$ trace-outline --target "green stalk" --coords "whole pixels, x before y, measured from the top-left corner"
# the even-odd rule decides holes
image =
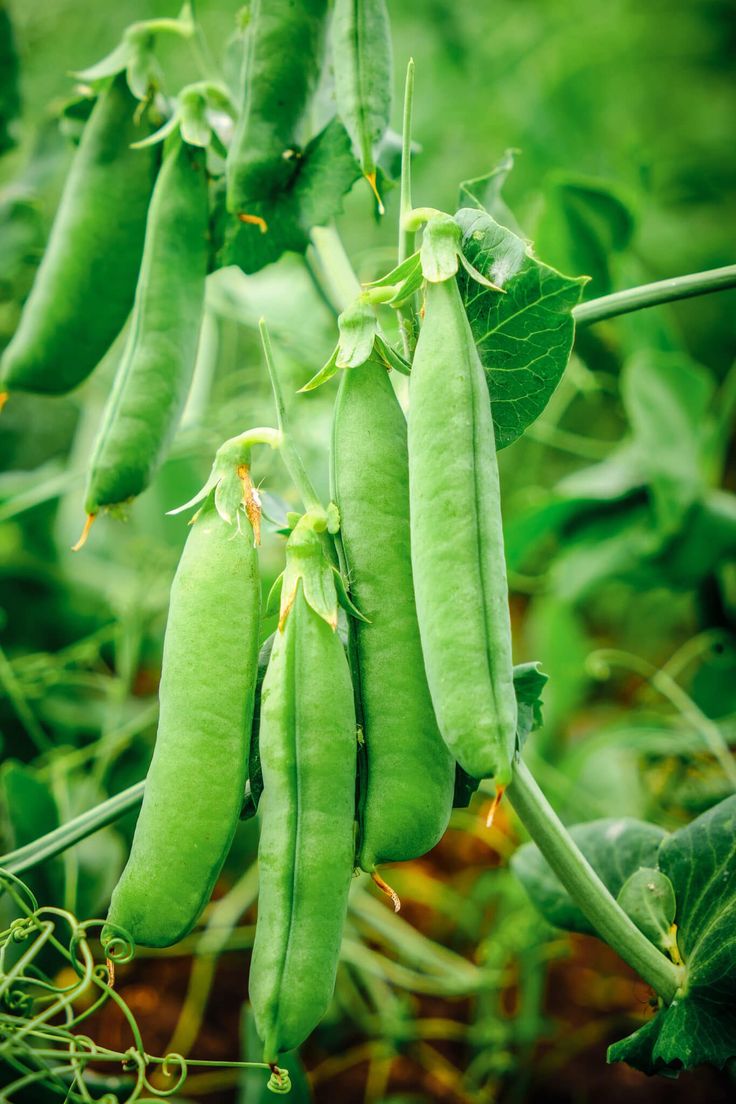
[[[308,252],[308,258],[311,262],[314,275],[328,300],[339,314],[361,294],[362,289],[334,224],[322,227],[313,227],[310,232],[311,246]]]
[[[403,115],[401,172],[398,253],[398,264],[400,264],[414,252],[414,233],[404,227],[404,219],[412,208],[411,179],[411,155],[414,78],[415,67],[413,58],[410,58],[407,67],[405,85]]]
[[[573,316],[578,325],[589,325],[613,317],[664,303],[736,287],[736,264],[720,268],[686,275],[627,289],[580,304],[573,309]]]
[[[644,936],[618,904],[578,848],[548,802],[525,764],[520,760],[516,765],[513,780],[508,787],[507,794],[519,818],[553,871],[577,905],[599,934],[658,994],[667,1004],[671,1003],[683,981],[683,970],[668,959]]]
[[[405,224],[406,217],[412,209],[411,167],[412,115],[413,111],[414,77],[415,67],[413,58],[410,58],[407,67],[404,99],[402,137],[398,254],[399,265],[415,251],[415,232]],[[398,308],[399,329],[405,358],[411,361],[416,341],[415,312],[412,301]]]
[[[145,785],[145,779],[130,787],[28,844],[0,857],[0,869],[16,875],[56,855],[118,819],[142,801]]]
[[[283,461],[307,511],[323,509],[318,495],[295,446],[288,428],[288,420],[281,385],[276,371],[273,350],[265,319],[261,318],[259,322],[259,330],[265,359],[273,394],[277,417],[277,426],[281,436],[279,448]]]

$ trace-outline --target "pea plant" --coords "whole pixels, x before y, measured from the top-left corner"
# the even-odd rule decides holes
[[[110,55],[76,75],[78,95],[65,111],[82,128],[43,259],[0,367],[3,397],[67,394],[112,357],[116,374],[88,461],[76,555],[86,556],[100,529],[130,514],[170,453],[199,373],[212,289],[227,272],[259,273],[287,253],[298,254],[337,320],[333,352],[300,393],[336,387],[329,447],[329,502],[319,495],[301,455],[292,426],[307,420],[308,399],[290,396],[265,320],[258,323],[263,365],[274,398],[274,425],[245,426],[218,448],[205,486],[171,514],[187,513],[190,527],[169,596],[155,753],[145,779],[1,857],[0,1056],[13,1071],[3,1101],[36,1085],[68,1101],[136,1099],[180,1091],[195,1060],[148,1055],[133,1014],[115,988],[115,968],[143,948],[168,948],[189,937],[209,903],[241,820],[258,818],[258,913],[248,985],[258,1060],[243,1064],[276,1094],[290,1091],[289,1059],[327,1015],[356,907],[355,874],[364,871],[396,912],[402,906],[386,866],[421,858],[442,839],[454,808],[465,809],[478,789],[490,798],[488,826],[510,804],[531,839],[513,856],[512,869],[546,923],[606,942],[651,988],[653,1014],[640,1029],[610,1047],[609,1060],[668,1077],[706,1063],[723,1070],[736,1061],[736,876],[736,796],[732,792],[675,832],[634,818],[596,819],[566,828],[534,779],[527,751],[541,735],[546,658],[514,666],[507,570],[520,571],[531,546],[523,516],[503,533],[498,453],[536,427],[562,381],[579,331],[616,316],[736,286],[736,265],[583,299],[587,275],[564,275],[539,259],[502,197],[510,155],[483,177],[461,183],[456,211],[412,205],[414,61],[406,69],[402,134],[391,132],[392,43],[384,0],[252,0],[217,60],[192,9],[130,25]],[[19,877],[141,805],[131,849],[103,921],[40,903]],[[399,188],[396,256],[371,282],[360,283],[334,222],[353,185],[366,188],[379,220],[389,191]],[[104,1048],[77,1029],[106,1002],[116,1003],[132,1035],[129,1050]],[[531,523],[536,541],[590,509],[591,495],[564,489]],[[285,509],[259,470],[268,449],[281,461],[303,509]],[[172,92],[160,48],[164,40],[186,53],[195,79]],[[283,552],[283,568],[264,605],[261,595],[262,540]],[[705,745],[733,791],[736,773],[728,748],[705,727]],[[678,469],[657,468],[659,521],[672,507]],[[479,991],[473,966],[458,961],[459,993]],[[724,506],[716,494],[692,491],[708,521]],[[94,1062],[130,1075],[114,1092]],[[656,568],[661,549],[642,539],[640,555]],[[633,377],[627,395],[636,413],[646,408]],[[254,889],[249,871],[237,902],[249,902]],[[93,960],[98,935],[105,963]]]

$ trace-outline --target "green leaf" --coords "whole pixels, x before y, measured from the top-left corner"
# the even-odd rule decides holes
[[[6,838],[7,850],[23,847],[39,837],[56,829],[59,824],[59,812],[47,781],[43,781],[32,767],[13,760],[8,760],[3,764],[0,776],[1,807],[3,811],[3,834]],[[45,904],[62,905],[64,898],[64,876],[63,861],[57,857],[46,861],[38,870],[25,876],[33,892]]]
[[[136,48],[135,40],[125,36],[122,41],[116,45],[112,51],[99,61],[86,69],[75,71],[72,76],[91,85],[115,75],[126,69]]]
[[[715,388],[710,374],[680,354],[648,351],[627,361],[623,369],[621,384],[622,397],[632,429],[640,469],[650,484],[656,520],[661,536],[668,537],[679,529],[685,514],[704,490],[704,453],[712,427],[709,411]]]
[[[672,835],[661,846],[658,867],[673,883],[677,904],[678,946],[688,969],[687,995],[699,994],[708,1000],[727,1002],[736,1002],[736,796],[731,796]]]
[[[667,838],[660,847],[658,867],[673,885],[676,901],[677,943],[688,974],[682,991],[669,1007],[661,1009],[652,1021],[609,1049],[608,1061],[624,1061],[647,1073],[677,1073],[707,1062],[721,1069],[736,1056],[736,796],[731,796]]]
[[[496,222],[510,230],[521,238],[526,238],[515,217],[503,198],[502,191],[508,177],[514,166],[514,155],[520,151],[508,148],[499,162],[485,175],[461,183],[459,193],[459,207],[473,207],[486,212],[494,218]]]
[[[670,954],[673,948],[673,938],[671,930],[674,922],[676,905],[673,886],[669,879],[656,868],[643,867],[631,874],[623,885],[617,898],[619,904],[648,939],[662,950]]]
[[[326,556],[321,538],[329,523],[329,516],[325,510],[313,510],[302,515],[294,527],[287,541],[286,550],[286,564],[283,575],[280,611],[280,626],[284,623],[292,608],[300,583],[307,604],[335,631],[338,618],[338,596],[333,568]]]
[[[454,276],[458,270],[458,254],[460,250],[460,229],[452,217],[441,212],[430,219],[424,227],[420,251],[421,270],[424,278],[431,282],[442,282]]]
[[[371,282],[366,285],[368,288],[391,287],[402,282],[415,273],[416,269],[420,266],[420,256],[418,251],[408,257],[396,267],[379,279]]]
[[[309,243],[309,231],[313,226],[322,225],[338,213],[342,206],[342,200],[360,174],[360,169],[352,153],[350,140],[342,124],[335,117],[307,146],[288,187],[279,194],[254,204],[248,214],[264,221],[267,228],[264,233],[259,226],[227,216],[220,261],[221,265],[236,264],[247,273],[254,273],[276,260],[287,250],[303,254]]]
[[[652,568],[658,572],[660,580],[665,577],[672,587],[696,590],[708,576],[736,559],[736,495],[727,491],[711,490],[688,512],[681,527],[662,551],[660,557],[652,561]]]
[[[336,346],[328,360],[318,372],[314,374],[306,384],[300,388],[298,393],[305,393],[316,389],[328,381],[337,373],[338,369],[337,360],[340,346]]]
[[[338,329],[339,333],[336,366],[340,368],[359,367],[367,361],[371,354],[378,325],[376,313],[373,307],[359,295],[338,317]]]
[[[574,335],[573,308],[579,301],[584,280],[564,276],[537,260],[522,239],[496,222],[490,215],[476,209],[463,208],[454,216],[462,232],[462,249],[471,264],[493,283],[505,291],[504,295],[480,287],[462,270],[457,274],[472,330],[487,375],[498,449],[509,445],[539,416],[558,383],[568,362]]]
[[[402,374],[407,376],[410,374],[411,366],[391,344],[377,332],[374,343],[374,353],[386,368],[392,368]]]
[[[572,174],[560,173],[554,176],[546,190],[543,212],[536,229],[535,245],[538,255],[562,270],[585,274],[590,277],[589,295],[604,295],[613,290],[611,256],[629,247],[635,228],[635,223],[630,200],[607,182]]]
[[[641,867],[656,867],[658,849],[666,834],[663,829],[651,824],[629,818],[607,818],[573,826],[570,835],[615,898],[629,876]],[[534,843],[529,843],[520,848],[512,858],[512,867],[534,905],[549,924],[574,932],[597,934],[550,868]]]

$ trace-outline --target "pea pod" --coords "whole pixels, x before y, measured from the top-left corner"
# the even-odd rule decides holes
[[[86,124],[67,179],[45,253],[15,335],[5,351],[0,366],[0,388],[9,391],[63,393],[77,386],[92,372],[122,328],[132,306],[143,246],[147,210],[159,159],[156,149],[131,149],[131,144],[151,132],[146,111],[138,122],[137,102],[128,90],[124,75],[119,75],[101,93]]]
[[[510,781],[512,760],[515,752],[516,702],[513,685],[510,624],[501,517],[498,468],[487,384],[454,277],[426,287],[424,319],[412,367],[408,434],[412,559],[418,619],[428,681],[440,730],[451,752],[466,771],[474,777],[494,777],[500,787]]]
[[[262,818],[259,852],[259,908],[250,977],[250,994],[258,1033],[264,1045],[264,1060],[275,1064],[279,1053],[298,1047],[323,1017],[332,997],[353,869],[356,736],[353,694],[348,663],[336,630],[337,606],[332,571],[324,559],[321,544],[306,515],[289,539],[281,618],[263,687],[259,736],[264,788],[260,807]]]
[[[91,518],[102,508],[117,505],[139,494],[149,483],[175,433],[192,378],[203,307],[208,255],[208,191],[204,150],[188,145],[176,134],[168,148],[156,184],[148,216],[144,252],[129,335],[94,450],[86,495],[86,511]]]
[[[190,931],[210,896],[238,824],[247,767],[258,657],[260,590],[257,557],[251,525],[241,508],[237,522],[228,523],[219,516],[211,493],[193,523],[173,582],[164,646],[157,739],[129,860],[113,895],[107,921],[125,928],[138,944],[159,947],[175,943]]]
[[[287,185],[297,166],[294,147],[298,129],[319,75],[322,55],[327,5],[326,0],[252,0],[247,27],[243,36],[243,53],[241,71],[240,112],[227,160],[227,208],[234,213],[246,212],[252,203],[272,195]]]
[[[375,191],[376,187],[376,172],[375,151],[388,126],[391,108],[392,66],[392,52],[389,19],[384,0],[336,0],[332,26],[333,63],[338,111],[358,153],[364,174]]]
[[[455,764],[439,733],[426,680],[415,607],[410,552],[409,493],[406,422],[386,370],[375,362],[344,370],[335,407],[332,438],[332,493],[340,512],[340,530],[351,596],[368,621],[349,620],[359,681],[366,768],[361,777],[359,864],[370,873],[378,863],[418,858],[437,843],[447,826],[452,806]]]

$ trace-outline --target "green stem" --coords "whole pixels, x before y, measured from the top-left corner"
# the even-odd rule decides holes
[[[414,253],[415,245],[415,234],[405,223],[405,218],[412,209],[411,161],[412,122],[415,68],[413,58],[410,58],[407,67],[405,86],[403,120],[398,251],[398,265]],[[399,329],[405,358],[411,361],[416,341],[415,312],[411,301],[398,308]]]
[[[324,509],[288,430],[288,419],[281,386],[275,366],[272,346],[265,319],[261,318],[259,322],[259,329],[264,355],[271,385],[277,414],[277,425],[281,435],[280,452],[288,472],[302,500],[307,511]]]
[[[51,858],[90,835],[113,822],[138,805],[143,798],[145,779],[130,787],[28,844],[0,857],[0,869],[17,875],[47,859]]]
[[[405,88],[403,114],[402,147],[400,190],[400,216],[398,247],[398,264],[400,264],[414,252],[415,234],[404,226],[404,219],[412,208],[411,181],[411,154],[414,81],[414,59],[410,58],[407,66]]]
[[[506,791],[519,818],[553,871],[574,901],[599,934],[658,994],[668,1004],[672,1002],[683,979],[683,971],[662,954],[643,934],[620,907],[576,845],[539,788],[527,766],[521,760],[516,766],[512,782]]]
[[[720,268],[686,275],[627,289],[580,304],[573,309],[573,316],[578,325],[587,325],[620,315],[664,303],[736,287],[736,264]]]
[[[336,229],[332,224],[324,227],[313,227],[310,233],[311,244],[309,256],[316,270],[315,275],[328,299],[339,314],[361,294],[362,289]]]

